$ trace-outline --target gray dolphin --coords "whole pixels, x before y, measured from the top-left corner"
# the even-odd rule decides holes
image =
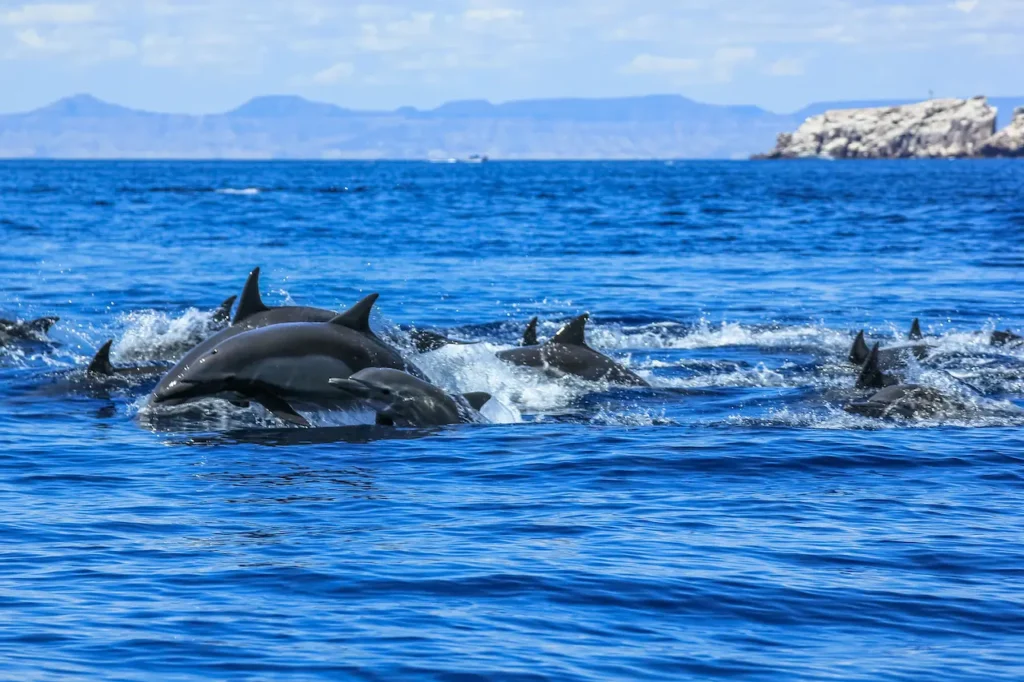
[[[29,321],[22,321],[0,318],[0,345],[10,340],[44,341],[49,329],[61,318],[53,316],[48,316]]]
[[[113,341],[112,339],[105,342],[94,357],[86,371],[87,375],[98,377],[116,377],[138,379],[156,376],[166,371],[166,366],[155,365],[151,366],[116,367],[111,363],[110,354]]]
[[[218,326],[226,326],[231,320],[231,310],[237,298],[237,295],[232,295],[223,301],[214,311],[211,317],[211,322]]]
[[[538,317],[535,316],[530,319],[524,332],[523,338],[520,344],[522,347],[526,347],[539,345],[537,335]]]
[[[856,388],[861,389],[875,388],[879,389],[899,384],[899,379],[883,371],[880,362],[880,352],[879,345],[877,342],[872,349],[867,360],[866,360],[856,383]]]
[[[264,304],[260,295],[259,286],[260,267],[256,267],[250,274],[239,298],[235,316],[231,325],[197,344],[179,360],[175,366],[163,377],[157,387],[155,394],[159,395],[169,390],[170,385],[184,374],[191,365],[225,340],[246,331],[277,324],[305,322],[328,322],[339,314],[330,310],[301,306],[269,307]],[[365,306],[367,315],[373,303],[366,298],[345,314],[358,315],[360,306]]]
[[[332,377],[345,378],[367,367],[384,367],[396,369],[414,369],[394,350],[367,332],[369,314],[377,295],[372,294],[350,311],[324,323],[282,323],[245,331],[225,339],[186,367],[177,368],[172,381],[159,385],[152,397],[153,404],[175,404],[206,397],[221,397],[237,401],[255,400],[284,421],[304,426],[310,425],[295,409],[293,404],[330,407],[338,403],[338,391],[330,387],[327,380]]]
[[[537,368],[555,376],[573,375],[589,381],[604,381],[623,385],[649,387],[648,382],[631,371],[623,367],[610,358],[589,347],[585,340],[585,328],[590,313],[585,313],[563,326],[555,336],[543,345],[517,348],[500,352],[496,355],[501,359],[516,365]]]
[[[990,345],[995,346],[1017,345],[1018,344],[1024,343],[1024,337],[1008,331],[995,331],[991,333],[990,341]]]
[[[948,410],[952,404],[949,398],[936,389],[913,384],[898,384],[881,389],[866,399],[850,403],[843,408],[848,412],[872,418],[886,418],[897,417],[908,418],[933,416]]]
[[[453,397],[441,389],[402,371],[386,368],[368,368],[355,373],[347,378],[330,378],[330,385],[351,400],[365,401],[376,411],[376,425],[410,427],[427,427],[480,421],[479,411],[492,397],[486,393],[469,393]]]
[[[425,353],[437,350],[449,345],[473,345],[478,342],[453,339],[434,331],[423,329],[412,328],[408,330],[408,334],[413,343],[413,346],[418,353]]]

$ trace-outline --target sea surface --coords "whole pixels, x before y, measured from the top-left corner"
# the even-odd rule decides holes
[[[992,329],[1024,330],[1024,162],[768,163],[290,163],[0,162],[0,318],[61,317],[49,335],[0,347],[0,678],[159,680],[1020,680],[1024,678],[1024,347],[990,347]],[[146,404],[153,383],[94,385],[80,377],[98,345],[111,338],[116,366],[172,362],[212,329],[211,310],[240,288],[253,267],[261,266],[264,300],[343,310],[370,291],[381,293],[373,326],[400,339],[410,325],[477,342],[410,358],[450,391],[490,391],[489,422],[429,430],[398,430],[361,424],[373,415],[326,413],[311,416],[318,429],[289,428],[261,409],[210,401],[188,418]],[[900,343],[916,316],[927,334],[928,358],[908,364],[906,378],[955,397],[956,408],[929,418],[879,421],[847,414],[857,369],[845,359],[858,329],[884,345]],[[630,389],[552,378],[504,364],[493,353],[516,344],[529,317],[539,316],[541,338],[588,310],[588,342],[649,380],[652,389]]]

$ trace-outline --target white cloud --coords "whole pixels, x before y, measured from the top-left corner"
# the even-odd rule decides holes
[[[970,14],[979,4],[979,0],[958,0],[952,4],[952,7],[957,10],[966,14]]]
[[[465,19],[472,22],[495,22],[515,20],[520,19],[524,16],[524,12],[520,10],[508,8],[480,8],[476,9],[469,9],[464,14]]]
[[[673,74],[694,72],[700,69],[701,61],[696,59],[667,57],[649,54],[640,54],[633,58],[631,62],[620,70],[624,73],[637,74]]]
[[[803,60],[792,58],[783,58],[771,63],[768,67],[767,72],[769,75],[782,77],[789,76],[799,76],[805,74],[805,66]]]
[[[312,82],[319,85],[330,85],[349,78],[354,74],[355,68],[353,64],[349,62],[340,62],[315,74],[312,78]]]
[[[18,9],[0,15],[0,24],[15,25],[64,24],[89,23],[96,19],[96,9],[94,5],[88,4],[38,4],[34,5],[24,5]]]

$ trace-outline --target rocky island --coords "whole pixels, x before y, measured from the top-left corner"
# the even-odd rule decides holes
[[[755,155],[755,159],[789,159],[810,158],[865,159],[1009,157],[1024,157],[1024,106],[1017,109],[1012,123],[1002,131],[996,132],[997,110],[988,103],[984,96],[968,99],[937,99],[909,105],[873,108],[834,110],[809,118],[793,133],[779,134],[775,149],[764,155]]]

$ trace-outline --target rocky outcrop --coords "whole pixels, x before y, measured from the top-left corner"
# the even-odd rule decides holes
[[[835,110],[811,117],[794,133],[781,133],[774,151],[756,158],[782,159],[823,157],[840,159],[845,158],[951,158],[976,156],[995,131],[996,109],[988,105],[984,96],[970,99],[943,99],[902,106],[862,109]]]
[[[980,149],[980,155],[987,157],[1024,157],[1024,107],[1017,107],[1014,112],[1013,120],[1008,126],[991,137]]]

